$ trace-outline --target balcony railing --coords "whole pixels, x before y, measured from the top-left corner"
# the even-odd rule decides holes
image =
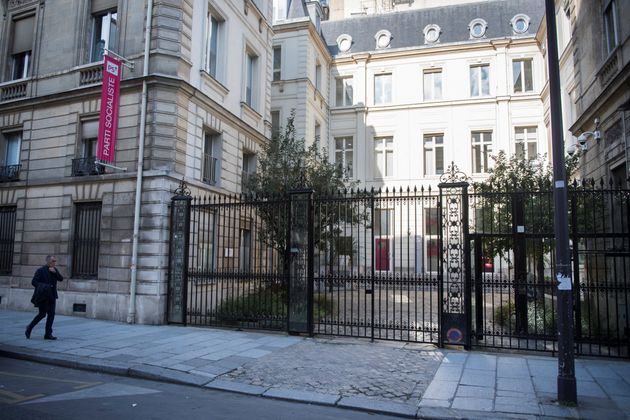
[[[213,157],[214,156],[208,154],[204,154],[203,160],[202,177],[202,181],[211,185],[215,185],[217,181],[217,158]]]
[[[78,158],[72,160],[72,176],[98,175],[105,173],[104,167],[96,164],[94,157],[89,157],[87,158]]]
[[[80,79],[79,83],[81,87],[82,86],[102,82],[102,75],[103,65],[101,61],[95,65],[90,67],[82,68],[80,71]]]
[[[12,165],[0,166],[0,182],[16,181],[19,180],[19,174],[21,167],[21,163],[16,165]]]
[[[28,80],[20,80],[18,81],[13,81],[5,83],[0,84],[0,102],[8,101],[10,100],[22,98],[27,96],[27,92]]]

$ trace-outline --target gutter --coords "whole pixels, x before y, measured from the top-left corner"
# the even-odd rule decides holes
[[[137,268],[140,218],[143,172],[144,148],[145,144],[147,111],[147,78],[149,74],[149,62],[153,7],[153,0],[147,0],[147,13],[145,31],[145,37],[143,71],[142,94],[139,141],[135,201],[133,235],[131,267],[130,300],[127,322],[131,324],[135,323],[136,317]]]

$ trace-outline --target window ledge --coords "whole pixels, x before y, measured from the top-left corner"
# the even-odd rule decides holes
[[[225,86],[219,81],[211,75],[204,69],[201,69],[200,72],[203,80],[209,83],[213,89],[215,89],[225,96],[229,93],[229,89]]]
[[[262,119],[262,115],[258,113],[258,112],[245,102],[241,101],[241,110],[251,118],[258,120]]]

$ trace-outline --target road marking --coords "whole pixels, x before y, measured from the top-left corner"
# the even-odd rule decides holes
[[[73,384],[79,384],[72,387],[75,389],[81,389],[98,385],[104,383],[100,381],[94,382],[90,382],[71,380],[67,380],[48,377],[33,375],[29,375],[0,371],[0,376],[10,376],[14,377],[34,379],[43,380],[54,382],[68,383]]]
[[[161,391],[140,387],[118,383],[106,383],[91,388],[67,393],[48,396],[37,400],[24,402],[23,404],[34,404],[55,401],[76,400],[81,399],[98,398],[100,399],[114,397],[138,395],[160,393]]]
[[[14,393],[10,391],[4,390],[0,390],[0,402],[10,404],[14,404],[23,402],[37,398],[44,397],[46,394],[37,394],[28,396],[24,396],[20,394]]]

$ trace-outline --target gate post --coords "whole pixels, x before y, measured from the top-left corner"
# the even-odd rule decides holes
[[[445,173],[441,176],[439,185],[440,197],[439,203],[441,212],[439,234],[439,245],[444,255],[439,259],[438,280],[440,334],[439,345],[449,344],[462,345],[468,350],[471,345],[471,338],[470,334],[472,321],[471,306],[471,267],[469,231],[468,187],[467,176],[452,162]]]
[[[168,278],[167,311],[167,323],[180,323],[186,325],[187,297],[188,249],[189,251],[190,215],[192,198],[189,190],[183,179],[182,180],[171,200],[169,255]]]
[[[517,192],[512,195],[512,224],[514,239],[514,248],[513,252],[514,256],[514,269],[515,277],[514,282],[516,326],[516,333],[526,335],[528,328],[527,301],[527,290],[528,286],[527,281],[526,245],[525,236],[524,203],[523,193]]]
[[[309,189],[290,190],[290,209],[287,248],[288,264],[289,268],[287,326],[289,333],[304,333],[313,334],[313,290],[314,286],[313,263],[314,252],[313,231],[313,190]]]

